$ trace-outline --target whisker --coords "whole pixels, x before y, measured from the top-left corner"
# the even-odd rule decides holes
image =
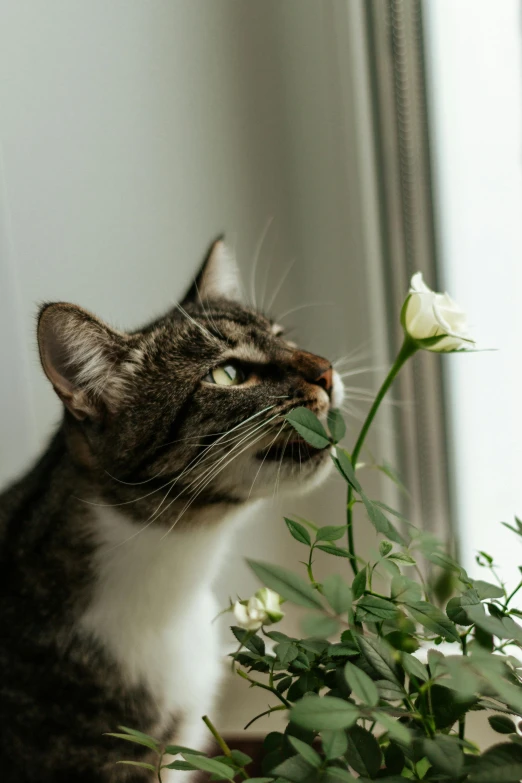
[[[206,447],[205,451],[196,457],[187,465],[179,476],[170,480],[160,487],[145,495],[135,499],[114,504],[109,504],[99,503],[79,498],[77,499],[87,504],[100,507],[114,507],[131,504],[147,498],[167,487],[171,482],[179,479],[193,463],[199,457],[203,457],[210,449],[218,444],[223,440],[221,436],[213,443]],[[271,405],[252,415],[229,430],[224,431],[221,435],[227,435],[244,426],[255,418],[276,407],[276,405]],[[115,480],[121,483],[127,483],[115,478]],[[153,477],[151,479],[147,479],[148,483]],[[138,485],[143,482],[137,482]],[[171,443],[179,442],[178,440]],[[130,482],[128,485],[132,485]]]
[[[194,285],[196,289],[199,301],[203,310],[205,316],[212,324],[214,328],[221,336],[224,339],[222,332],[216,324],[214,319],[211,315],[209,310],[206,309],[201,296],[196,279]]]
[[[251,279],[251,298],[254,309],[257,309],[256,293],[255,289],[256,285],[256,280],[257,268],[263,245],[269,230],[275,217],[272,214],[268,219],[261,233],[261,235],[256,245],[252,268]]]
[[[250,498],[254,485],[266,459],[269,451],[273,444],[275,443],[281,432],[284,428],[287,422],[283,422],[283,423],[273,439],[267,448],[265,454],[257,471],[254,478],[248,495],[247,500]]]
[[[215,343],[219,344],[219,340],[213,335],[201,324],[190,315],[180,304],[176,304],[176,308],[192,323],[211,341]]]
[[[229,434],[233,432],[240,427],[244,426],[251,420],[276,407],[276,405],[274,404],[262,409],[233,427],[233,428],[221,432],[211,433],[209,435],[205,436],[198,435],[171,441],[164,444],[162,444],[161,448],[172,444],[181,442],[185,442],[193,438],[207,437],[211,437],[214,435],[224,435]]]
[[[232,451],[243,443],[250,437],[258,431],[266,427],[276,416],[275,416],[270,419],[261,423],[261,425],[256,425],[253,431],[249,431],[246,435],[243,433],[239,436],[240,438],[239,442],[234,445]],[[167,498],[172,488],[172,486],[165,495],[154,514],[158,514],[159,510]],[[186,487],[184,487],[181,493],[185,492],[196,482],[201,478],[201,476],[195,478],[193,482]],[[229,449],[226,454],[219,459],[218,464],[228,456],[232,452]],[[215,467],[215,463],[206,470],[210,471]],[[195,465],[193,469],[201,464],[201,461]]]
[[[233,455],[230,459],[215,472],[210,475],[199,489],[197,493],[192,497],[182,510],[171,527],[169,529],[162,538],[162,540],[169,534],[190,506],[212,480],[234,460],[250,447],[267,435],[263,432],[250,442],[242,449],[238,453]],[[177,498],[174,498],[170,503],[161,513],[163,515]]]
[[[280,474],[281,470],[286,449],[289,441],[292,436],[292,431],[290,431],[284,446],[281,456],[275,482],[273,496],[274,500],[279,486]]]
[[[333,307],[335,303],[324,301],[319,302],[314,302],[302,304],[298,305],[287,310],[282,313],[275,318],[275,322],[279,322],[288,316],[296,312],[306,308],[316,307],[323,306],[328,306]]]
[[[266,309],[269,313],[271,309],[280,292],[282,287],[294,265],[297,259],[295,258],[291,260],[291,261],[281,279]]]
[[[154,523],[161,514],[168,510],[173,503],[188,489],[195,483],[200,481],[212,472],[212,471],[215,466],[211,466],[208,470],[204,471],[203,476],[199,476],[179,493],[162,512],[158,513],[159,509],[164,501],[165,501],[172,487],[171,486],[163,499],[161,504],[154,510],[146,521],[146,524],[128,538],[111,548],[114,549],[127,543],[138,536]],[[260,437],[264,437],[265,433],[262,433]]]

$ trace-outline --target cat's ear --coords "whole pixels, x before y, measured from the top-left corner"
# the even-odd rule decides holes
[[[97,418],[105,411],[114,409],[122,395],[122,377],[119,371],[126,352],[126,335],[117,332],[83,309],[74,305],[63,303],[43,305],[38,318],[38,345],[43,368],[58,395],[72,415],[79,420],[87,418]]]
[[[230,249],[225,243],[224,239],[221,235],[211,244],[204,261],[194,281],[185,296],[182,302],[196,302],[214,299],[224,299],[235,301],[241,301],[241,290],[239,272],[234,255]]]

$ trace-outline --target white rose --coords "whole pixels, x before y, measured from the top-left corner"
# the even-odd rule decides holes
[[[411,279],[410,290],[402,309],[401,316],[401,322],[407,334],[417,343],[417,347],[436,352],[448,352],[460,350],[476,343],[468,334],[467,316],[450,297],[447,293],[441,294],[433,291],[423,282],[422,273],[418,272]]]
[[[280,607],[281,597],[277,592],[265,587],[256,592],[255,596],[260,600],[265,610],[268,617],[271,622],[278,622],[284,615]]]
[[[262,625],[277,622],[285,615],[280,608],[281,597],[275,592],[266,587],[258,591],[247,601],[236,601],[234,605],[233,610],[237,624],[244,629],[253,631],[258,630]]]

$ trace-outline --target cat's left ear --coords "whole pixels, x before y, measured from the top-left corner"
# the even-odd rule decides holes
[[[214,299],[226,299],[232,301],[241,301],[241,290],[238,267],[233,253],[225,243],[224,239],[221,235],[211,244],[198,274],[182,301],[183,303],[190,302],[196,302]]]

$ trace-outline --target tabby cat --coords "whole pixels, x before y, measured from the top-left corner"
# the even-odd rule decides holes
[[[327,360],[297,349],[267,316],[241,304],[236,266],[221,239],[213,244],[199,274],[181,304],[143,328],[127,333],[113,329],[77,305],[59,303],[43,305],[38,320],[38,343],[43,369],[64,406],[63,420],[45,453],[30,471],[0,496],[0,779],[5,783],[136,783],[155,780],[153,772],[114,764],[121,757],[155,763],[149,749],[104,736],[122,723],[166,741],[196,747],[206,744],[201,716],[212,709],[220,677],[221,664],[216,629],[211,623],[218,610],[210,589],[224,559],[236,519],[247,504],[272,494],[276,481],[282,489],[317,483],[330,470],[328,450],[314,449],[301,442],[282,417],[295,406],[307,406],[322,417],[342,400],[342,383]],[[162,781],[188,780],[187,772],[172,772]]]

